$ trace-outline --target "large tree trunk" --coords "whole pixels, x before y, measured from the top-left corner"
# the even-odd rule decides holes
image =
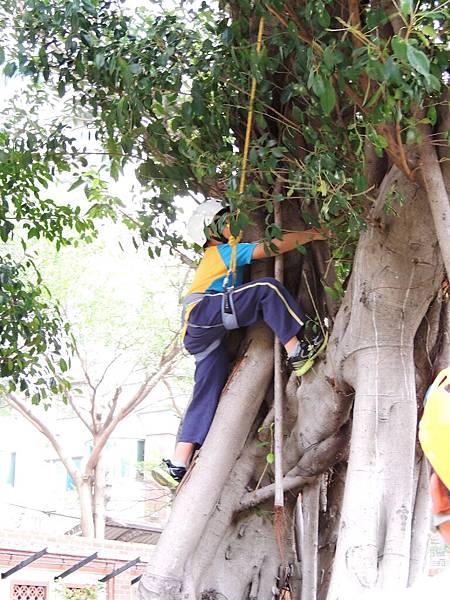
[[[292,376],[286,389],[285,426],[286,433],[284,467],[286,496],[286,526],[283,543],[284,560],[292,565],[290,583],[295,599],[343,598],[343,582],[347,584],[346,597],[357,598],[366,588],[411,582],[422,569],[426,547],[426,477],[416,445],[417,406],[415,372],[415,345],[421,349],[424,334],[433,346],[437,338],[429,333],[433,319],[426,314],[430,308],[438,318],[444,304],[434,303],[443,279],[443,263],[426,194],[393,166],[384,179],[370,225],[360,239],[352,275],[336,319],[325,359],[297,386]],[[281,559],[274,532],[271,477],[263,477],[262,490],[251,493],[264,470],[266,449],[258,441],[271,420],[270,405],[257,410],[272,376],[272,356],[269,339],[262,329],[249,337],[253,340],[223,394],[217,416],[195,466],[175,500],[173,512],[140,588],[141,599],[274,599]],[[398,216],[383,213],[384,196],[394,187],[407,199]],[[351,423],[351,440],[345,489],[341,506],[345,465],[346,451]],[[327,475],[327,484],[312,481],[332,465],[337,467]],[[312,482],[297,499],[300,488]]]
[[[417,408],[414,360],[414,341],[417,330],[439,288],[443,274],[441,257],[426,196],[419,188],[407,180],[394,168],[386,178],[383,188],[388,189],[393,185],[406,196],[407,201],[399,217],[384,218],[362,237],[356,257],[350,323],[342,343],[347,346],[347,357],[343,370],[345,380],[355,391],[351,447],[340,529],[332,581],[328,598],[338,598],[344,581],[349,586],[350,596],[375,585],[408,584],[411,544],[411,525],[417,487],[414,480]]]

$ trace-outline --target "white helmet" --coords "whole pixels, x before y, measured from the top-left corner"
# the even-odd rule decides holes
[[[205,233],[205,227],[211,224],[218,213],[224,209],[224,208],[220,201],[211,199],[197,206],[187,223],[187,233],[192,240],[192,241],[201,246],[203,246],[207,240],[207,237]]]

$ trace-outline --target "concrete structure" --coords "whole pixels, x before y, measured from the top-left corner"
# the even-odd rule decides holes
[[[104,540],[98,540],[73,536],[49,536],[48,534],[5,530],[0,533],[0,600],[63,600],[60,590],[62,583],[69,588],[80,588],[100,585],[96,600],[135,600],[137,590],[136,579],[143,573],[146,564],[151,559],[152,545]],[[58,582],[54,580],[85,558],[97,553],[97,557]],[[46,553],[27,565],[13,573],[7,573],[28,559],[45,549]],[[136,564],[112,577],[103,584],[98,582],[131,562]]]

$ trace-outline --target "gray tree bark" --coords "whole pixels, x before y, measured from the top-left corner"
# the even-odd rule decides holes
[[[393,167],[384,179],[367,231],[361,236],[350,281],[335,320],[326,355],[298,386],[292,377],[286,388],[284,467],[287,524],[284,539],[285,552],[292,571],[290,584],[294,598],[356,598],[366,589],[413,581],[422,568],[425,550],[426,479],[416,447],[417,402],[414,359],[417,334],[439,292],[445,271],[426,192]],[[265,448],[258,445],[261,424],[272,419],[266,403],[258,410],[272,379],[272,354],[269,334],[262,328],[249,336],[253,341],[223,394],[213,426],[191,474],[177,496],[170,521],[159,542],[153,560],[140,584],[140,599],[245,599],[254,597],[263,600],[280,597],[279,567],[281,559],[273,532],[273,474],[264,477],[259,491],[254,488],[265,467]],[[307,502],[310,533],[318,519],[311,511],[320,511],[318,538],[323,544],[316,555],[295,539],[294,510],[299,490],[333,465],[325,501]],[[397,216],[383,213],[385,196],[393,187],[407,199]],[[351,439],[344,494],[345,462],[351,425]],[[436,352],[436,336],[429,334],[431,349]],[[310,570],[317,561],[317,584]],[[444,308],[442,301],[435,309],[440,316]]]

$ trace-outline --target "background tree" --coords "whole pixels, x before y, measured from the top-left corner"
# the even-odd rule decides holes
[[[174,505],[172,515],[141,585],[141,598],[268,598],[280,596],[289,570],[292,593],[301,599],[359,597],[365,589],[413,582],[423,568],[426,547],[424,462],[415,442],[417,415],[424,389],[441,361],[448,361],[448,310],[443,266],[449,272],[447,165],[442,159],[448,130],[448,105],[444,87],[446,63],[445,4],[384,1],[368,3],[311,0],[225,3],[213,9],[207,5],[160,15],[143,12],[135,18],[123,15],[115,3],[93,0],[44,2],[27,0],[21,8],[6,15],[16,44],[5,51],[7,73],[19,72],[58,91],[71,111],[87,110],[89,126],[109,153],[112,174],[132,160],[140,182],[148,188],[139,218],[143,241],[160,239],[172,246],[180,241],[170,231],[177,194],[197,193],[221,198],[234,211],[233,232],[251,224],[261,238],[283,235],[273,220],[274,207],[281,203],[284,229],[296,229],[326,220],[337,237],[331,248],[323,241],[285,261],[285,282],[312,314],[330,315],[334,327],[325,359],[299,384],[291,377],[286,384],[284,465],[286,497],[286,525],[283,542],[277,544],[270,517],[273,487],[261,438],[270,427],[273,351],[269,333],[261,327],[251,330],[207,440]],[[238,196],[232,183],[239,170],[251,74],[259,81],[247,193]],[[264,51],[258,57],[253,47],[260,16],[265,15]],[[271,268],[262,264],[252,276]]]
[[[105,528],[107,479],[105,447],[119,424],[139,407],[169,378],[179,393],[184,387],[176,380],[182,361],[176,330],[178,311],[177,301],[185,276],[184,269],[167,261],[149,264],[149,260],[134,248],[118,247],[118,240],[124,235],[123,228],[110,225],[102,229],[99,240],[81,248],[66,248],[56,252],[49,243],[39,242],[32,246],[41,273],[64,311],[74,337],[74,358],[66,375],[67,386],[63,398],[54,392],[44,406],[32,406],[18,394],[6,394],[5,401],[47,438],[73,481],[79,499],[81,531],[84,536],[103,538]],[[88,457],[79,467],[71,457],[68,442],[58,427],[57,415],[76,416],[87,431],[91,449]],[[158,289],[158,278],[164,273],[166,288],[163,292]],[[153,396],[156,403],[161,395]]]

